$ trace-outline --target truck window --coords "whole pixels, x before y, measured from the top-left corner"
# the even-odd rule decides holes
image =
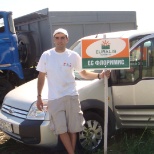
[[[12,33],[16,33],[15,32],[14,22],[12,18],[12,14],[9,14],[8,18],[9,28]]]
[[[4,21],[3,16],[0,15],[0,33],[3,33],[5,31],[4,26]]]

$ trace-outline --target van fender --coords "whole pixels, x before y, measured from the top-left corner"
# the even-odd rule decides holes
[[[89,99],[81,101],[81,109],[83,112],[84,113],[90,111],[94,112],[100,115],[100,116],[104,118],[104,111],[105,103],[99,100],[93,99]],[[112,136],[115,132],[116,128],[116,119],[114,113],[111,109],[112,108],[108,107],[108,136]]]

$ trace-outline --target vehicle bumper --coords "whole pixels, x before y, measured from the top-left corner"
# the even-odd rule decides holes
[[[12,138],[16,140],[25,144],[47,147],[55,147],[58,143],[58,138],[49,128],[50,121],[36,120],[30,120],[18,118],[3,112],[4,111],[0,111],[0,120],[1,118],[3,122],[6,123],[10,125],[12,130],[5,128],[7,127],[0,128],[1,130]]]

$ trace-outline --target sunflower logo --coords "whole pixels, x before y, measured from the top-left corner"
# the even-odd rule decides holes
[[[110,49],[110,45],[109,41],[105,40],[106,41],[102,41],[102,44],[101,49]]]

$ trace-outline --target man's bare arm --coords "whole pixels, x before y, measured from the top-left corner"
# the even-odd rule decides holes
[[[104,75],[106,75],[108,79],[110,76],[110,71],[108,70],[104,72],[103,70],[101,73],[88,72],[90,71],[88,71],[84,70],[79,73],[80,74],[82,78],[89,79],[95,79],[99,78],[100,79],[104,78]]]
[[[44,85],[46,73],[39,72],[37,86],[37,93],[38,91],[37,100],[37,108],[40,110],[42,110],[43,106],[43,104],[41,96]]]

